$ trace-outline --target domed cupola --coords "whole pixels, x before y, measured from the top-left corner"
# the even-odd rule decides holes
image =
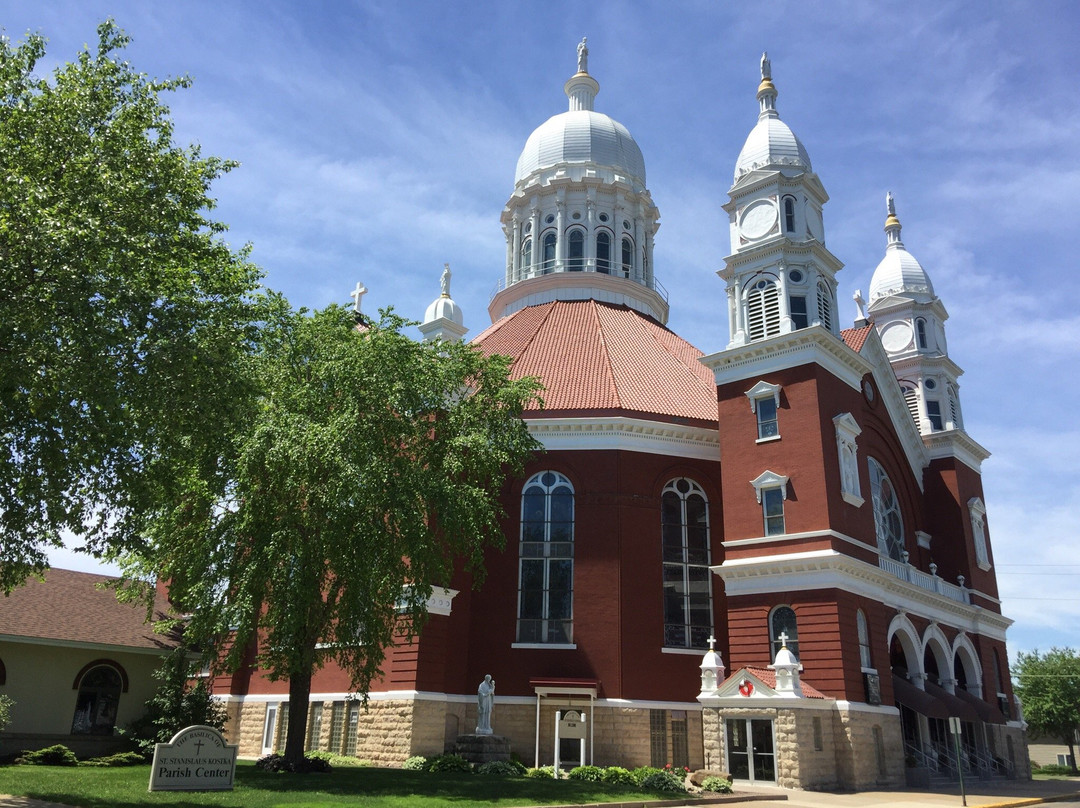
[[[617,178],[639,190],[644,190],[646,180],[644,160],[640,149],[626,127],[605,114],[594,111],[595,97],[599,90],[599,84],[587,71],[587,47],[583,38],[579,51],[578,71],[563,86],[569,101],[569,110],[551,117],[530,135],[518,159],[514,185],[527,185],[546,173],[588,168],[603,173],[610,182]]]
[[[460,341],[468,330],[464,325],[463,313],[460,307],[450,296],[450,285],[452,274],[448,263],[446,263],[440,280],[442,294],[430,304],[426,310],[423,322],[418,326],[426,342],[440,339],[447,341]]]
[[[964,371],[949,358],[944,325],[949,313],[936,295],[928,273],[906,249],[901,239],[901,227],[892,193],[886,195],[887,217],[885,222],[886,250],[872,277],[867,308],[899,383],[913,420],[923,435],[963,429],[960,407],[958,378]]]
[[[810,172],[812,168],[807,150],[786,123],[779,118],[775,103],[778,94],[771,77],[771,63],[764,52],[761,61],[761,81],[757,94],[760,107],[758,122],[748,136],[736,162],[734,179],[737,183],[745,174],[760,169],[778,168],[782,170],[798,169]]]
[[[886,254],[875,269],[870,286],[869,310],[873,312],[877,303],[890,296],[900,296],[926,303],[935,297],[933,286],[929,276],[922,266],[905,247],[901,239],[901,224],[896,215],[894,198],[889,192],[886,197],[887,207],[887,217],[884,228],[887,238]]]
[[[659,213],[645,184],[646,174],[642,152],[625,126],[593,108],[600,84],[588,73],[588,47],[584,38],[577,48],[577,70],[563,85],[570,108],[546,120],[528,137],[517,163],[513,191],[501,217],[507,244],[506,272],[488,308],[493,321],[523,308],[555,300],[594,300],[625,305],[665,324],[668,314],[667,294],[653,276],[653,239],[659,226]]]

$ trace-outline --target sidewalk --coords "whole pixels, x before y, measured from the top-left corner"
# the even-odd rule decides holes
[[[744,786],[739,788],[739,792],[758,796],[773,794],[778,799],[753,803],[755,808],[767,806],[786,806],[790,808],[858,808],[878,806],[893,808],[910,808],[932,806],[946,806],[953,808],[962,804],[958,786],[948,790],[929,791],[920,789],[906,789],[891,791],[844,793],[798,791],[777,788]],[[1080,777],[1067,780],[1041,781],[1011,781],[989,784],[977,781],[966,785],[967,805],[972,808],[1010,808],[1066,800],[1080,801]]]

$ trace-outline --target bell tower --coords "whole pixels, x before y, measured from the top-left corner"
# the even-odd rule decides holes
[[[806,148],[780,118],[776,108],[777,90],[772,80],[769,56],[761,55],[761,80],[757,92],[759,120],[748,136],[737,161],[729,202],[723,206],[730,216],[731,254],[718,274],[726,282],[730,328],[728,348],[817,325],[839,337],[835,276],[843,264],[825,248],[822,209],[829,196],[812,168]]]

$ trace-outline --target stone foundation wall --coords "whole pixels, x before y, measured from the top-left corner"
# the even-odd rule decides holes
[[[478,711],[474,700],[455,701],[397,699],[369,701],[368,708],[359,713],[356,756],[380,766],[399,766],[412,755],[432,757],[452,750],[457,736],[474,733]],[[599,766],[619,765],[629,768],[651,764],[650,710],[646,708],[597,706],[594,711],[592,760]],[[492,726],[496,734],[510,738],[512,752],[531,767],[535,761],[536,704],[496,704],[492,716]],[[267,704],[263,702],[229,703],[230,718],[227,730],[229,742],[239,744],[241,757],[261,756]],[[588,703],[543,699],[540,720],[540,765],[550,765],[554,759],[555,710],[576,709],[588,715]],[[686,711],[687,745],[691,770],[705,766],[701,712]],[[333,701],[312,703],[311,710],[323,710],[318,747],[329,749],[332,721]],[[672,761],[671,711],[665,711],[667,722],[667,762]],[[281,702],[281,711],[287,710],[287,702]],[[283,724],[279,713],[278,732]]]
[[[901,787],[904,783],[905,767],[899,715],[836,709],[794,708],[717,709],[707,708],[702,713],[705,767],[712,769],[728,769],[725,724],[726,719],[764,719],[773,721],[776,782],[780,787],[813,790],[844,789],[860,790]]]
[[[1018,728],[1005,725],[987,725],[987,741],[990,753],[995,757],[1007,761],[1012,764],[1015,777],[1019,779],[1031,779],[1031,764],[1026,732]],[[1044,763],[1055,763],[1056,759],[1038,761]]]
[[[896,788],[905,785],[905,762],[902,732],[899,715],[849,710],[838,710],[837,715],[836,733],[839,741],[838,748],[849,760],[842,767],[837,760],[837,771],[843,776],[842,787],[858,790],[867,790],[875,788]]]

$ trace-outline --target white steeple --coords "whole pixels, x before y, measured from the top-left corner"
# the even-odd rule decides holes
[[[699,667],[701,671],[701,690],[697,698],[705,698],[715,696],[718,689],[724,681],[726,669],[721,656],[714,648],[715,637],[710,635],[708,639],[709,649],[704,655]]]
[[[418,326],[426,341],[440,339],[447,341],[460,341],[468,330],[463,323],[463,315],[459,305],[450,297],[450,287],[451,273],[449,263],[446,263],[440,280],[442,293],[427,307],[423,322]]]
[[[896,212],[895,200],[891,192],[886,195],[887,216],[885,221],[886,245],[885,254],[875,270],[871,281],[868,316],[874,323],[901,387],[912,416],[923,435],[962,428],[957,379],[963,372],[948,356],[944,324],[949,315],[935,292],[929,275],[919,262],[906,248],[901,238],[902,227]]]
[[[507,244],[506,272],[488,309],[494,320],[525,307],[554,300],[594,299],[623,304],[666,323],[668,312],[666,293],[653,275],[653,239],[659,226],[659,215],[646,186],[645,163],[640,149],[624,125],[593,109],[600,84],[588,72],[589,49],[584,37],[577,47],[577,70],[563,85],[569,108],[540,125],[528,138],[517,163],[514,189],[501,216]]]
[[[776,107],[777,92],[767,54],[763,53],[757,97],[759,104],[758,121],[749,134],[736,163],[734,184],[729,191],[730,200],[724,207],[730,218],[731,252],[719,274],[726,282],[730,328],[728,348],[818,325],[839,337],[835,275],[843,266],[825,247],[822,207],[829,198],[813,169],[807,152],[790,128],[780,119]]]

